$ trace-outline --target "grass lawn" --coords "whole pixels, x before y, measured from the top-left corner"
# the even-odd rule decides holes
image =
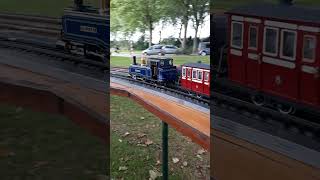
[[[124,176],[124,179],[149,179],[149,171],[157,172],[158,176],[161,171],[161,120],[156,117],[138,104],[130,99],[116,96],[111,96],[111,135],[112,133],[111,162],[112,166],[111,173],[113,178],[120,179]],[[170,179],[204,179],[205,177],[209,177],[209,152],[204,152],[200,153],[202,148],[173,129],[169,128],[169,169]],[[178,158],[180,162],[173,163],[173,158]]]
[[[63,117],[54,115],[50,115],[42,113],[37,113],[20,108],[10,106],[0,105],[0,179],[63,179],[92,180],[101,178],[105,176],[107,167],[106,156],[107,147],[98,139],[92,136],[84,130],[80,128],[71,121]]]
[[[63,14],[63,9],[71,5],[73,5],[73,0],[50,0],[52,1],[46,0],[30,0],[26,1],[16,0],[1,0],[0,3],[0,12],[2,11],[18,13],[24,13],[40,15],[47,16],[59,17]],[[92,5],[96,7],[99,7],[99,0],[84,0],[85,5]]]
[[[181,55],[175,55],[177,56],[173,56],[174,61],[174,65],[179,65],[190,62],[196,62],[200,61],[203,63],[209,64],[210,62],[210,56],[199,56],[193,55],[195,56]],[[111,56],[110,58],[110,62],[111,66],[122,67],[129,67],[129,66],[132,62],[132,58],[126,57]],[[137,59],[137,62],[140,63],[140,59]]]

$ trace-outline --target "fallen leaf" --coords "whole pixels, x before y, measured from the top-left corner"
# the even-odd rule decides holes
[[[122,140],[120,139],[118,139],[121,144]]]
[[[150,176],[149,180],[154,180],[158,177],[162,175],[158,172],[153,170],[149,170],[149,176]]]
[[[138,138],[142,138],[143,137],[147,135],[143,133],[142,133],[138,133]]]
[[[148,145],[142,144],[137,144],[137,146],[147,147],[146,146]]]
[[[140,117],[141,121],[142,120],[146,119],[144,117]]]
[[[119,171],[126,171],[128,168],[125,166],[120,166],[119,169]]]
[[[129,135],[131,135],[129,134],[131,133],[127,132],[121,137],[125,137]]]
[[[154,142],[149,139],[147,139],[144,144],[148,145],[146,146],[153,144],[153,143]]]
[[[179,162],[179,159],[177,158],[172,158],[173,162],[174,164],[175,162],[175,164]]]
[[[204,149],[199,149],[197,152],[197,154],[201,155],[206,152]]]
[[[161,164],[160,160],[157,160],[156,165],[160,165]]]
[[[202,159],[202,158],[199,154],[196,156],[200,159]]]
[[[185,160],[183,163],[183,166],[187,166],[188,164]]]
[[[125,157],[124,160],[125,162],[129,160],[129,157]]]

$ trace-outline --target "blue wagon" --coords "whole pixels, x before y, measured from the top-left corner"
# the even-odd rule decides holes
[[[165,84],[175,83],[177,79],[177,70],[175,66],[173,64],[173,59],[169,58],[164,58],[160,57],[162,58],[148,58],[147,63],[145,66],[140,65],[135,63],[135,61],[129,68],[129,73],[132,78],[137,79],[142,79],[148,81],[152,81],[160,83]]]

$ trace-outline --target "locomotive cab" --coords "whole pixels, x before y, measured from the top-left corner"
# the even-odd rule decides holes
[[[150,61],[150,65],[152,76],[151,74],[152,78],[152,79],[156,80],[158,76],[158,66],[159,62],[157,61]]]

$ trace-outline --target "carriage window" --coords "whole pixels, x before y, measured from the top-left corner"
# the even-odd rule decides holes
[[[269,27],[267,27],[265,28],[264,37],[264,53],[267,54],[275,56],[278,54],[278,29]]]
[[[256,50],[257,49],[258,39],[258,28],[255,26],[250,26],[249,31],[249,48],[252,49]]]
[[[281,57],[284,58],[291,60],[295,60],[296,52],[296,33],[295,31],[283,30],[282,29],[281,36]]]
[[[190,79],[191,74],[191,70],[189,68],[187,71],[187,75]]]
[[[182,76],[185,77],[186,75],[186,68],[182,68]]]
[[[160,62],[161,67],[162,66],[164,66],[164,61],[162,59]]]
[[[303,43],[303,61],[305,62],[309,62],[311,63],[315,61],[315,56],[316,44],[316,40],[315,36],[304,36]]]
[[[231,46],[233,47],[242,49],[243,39],[243,24],[238,22],[232,22],[232,39]]]
[[[194,70],[192,72],[192,79],[197,79],[197,72],[198,71]]]
[[[202,80],[202,71],[198,71],[198,80]]]
[[[204,72],[204,81],[209,81],[209,72]]]

